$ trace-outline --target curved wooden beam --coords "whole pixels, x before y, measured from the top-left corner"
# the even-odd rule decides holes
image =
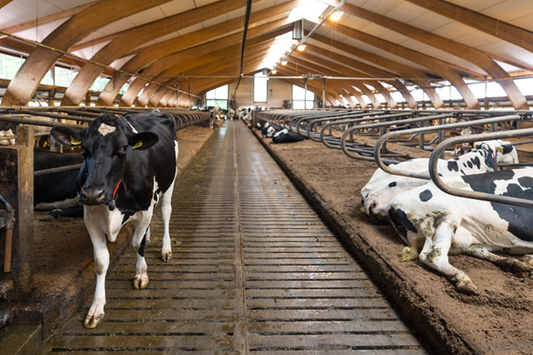
[[[242,39],[242,34],[238,33],[233,35],[228,36],[203,44],[163,57],[153,63],[143,71],[143,75],[156,75],[169,68],[177,64],[203,56],[209,53],[213,55],[223,55],[227,51],[232,52],[239,51],[241,47],[239,43]],[[249,31],[249,37],[257,36],[247,41],[247,47],[273,38],[290,30],[290,26],[285,26],[279,27],[280,24],[285,23],[286,20],[280,20],[254,28]],[[120,105],[130,106],[137,94],[142,87],[139,81],[136,85],[135,82],[122,97]],[[115,91],[105,95],[105,101],[103,97],[101,102],[105,105],[112,101],[118,92],[115,86]],[[269,31],[273,31],[264,35],[259,35]],[[139,80],[138,77],[135,81]],[[221,49],[215,50],[217,48]]]
[[[369,98],[375,108],[381,108],[381,103],[369,89],[361,82],[349,82],[342,80],[328,80],[329,86],[339,92],[343,89],[348,91],[351,93],[355,91],[352,86],[356,88]],[[290,57],[287,67],[294,68],[296,75],[302,75],[308,73],[302,67],[315,71],[322,75],[335,76],[339,76],[339,72],[331,70],[324,66],[315,64],[308,61],[302,60],[294,57]]]
[[[333,89],[331,85],[326,85],[325,91],[329,101],[332,106],[335,104],[330,100],[337,100],[342,101],[342,99],[337,91]],[[322,86],[319,82],[308,81],[307,89],[315,93],[316,96],[322,97]],[[294,75],[294,73],[284,67],[284,68],[279,67],[277,72],[281,75],[288,76]],[[304,88],[303,80],[289,79],[283,79],[289,82],[302,88]]]
[[[207,76],[230,75],[234,70],[234,75],[238,76],[238,68],[235,63],[239,63],[240,53],[237,52],[231,53],[225,57],[217,57],[209,63],[199,66],[195,66],[190,70],[183,71],[183,75],[198,76]],[[253,53],[246,55],[246,68],[253,67],[260,64],[271,44],[272,43],[266,43],[264,44],[253,47]],[[156,88],[157,92],[151,96],[148,103],[152,106],[157,106],[162,97],[161,94],[165,88]],[[145,104],[150,94],[150,90],[154,88],[156,84],[150,84],[138,100],[141,105]],[[177,75],[177,71],[183,70],[183,66],[178,66],[171,68],[162,73],[165,76]],[[164,78],[159,79],[167,85],[174,85],[177,80],[176,78],[172,78],[169,80],[163,77]],[[194,88],[197,93],[198,89]]]
[[[150,64],[156,60],[172,53],[177,52],[210,39],[243,27],[244,23],[244,17],[240,17],[233,20],[204,29],[180,36],[178,42],[175,38],[152,45],[145,48],[138,52],[136,56],[131,59],[121,67],[122,70],[133,73],[138,71]],[[309,2],[309,0],[294,0],[283,4],[252,13],[250,17],[250,24],[254,24],[267,18],[288,11],[293,6],[300,6],[301,4]],[[98,100],[98,105],[110,105],[114,100],[119,91],[108,86],[101,94]],[[242,39],[242,30],[238,33],[231,36],[226,36],[226,41],[235,38],[234,44]],[[286,25],[287,20],[276,21],[279,27]],[[255,29],[251,29],[249,32],[254,33]],[[223,45],[219,42],[212,45]],[[266,27],[262,28],[266,31]]]
[[[131,29],[124,32],[101,49],[90,60],[103,64],[108,65],[128,52],[132,49],[152,40],[198,23],[241,8],[245,5],[245,0],[223,0],[152,22]],[[61,103],[62,106],[76,106],[80,104],[94,81],[98,77],[102,71],[102,67],[87,62],[67,89]]]
[[[367,73],[371,76],[385,78],[389,77],[390,78],[398,76],[392,73],[355,60],[341,55],[335,52],[329,51],[317,46],[307,44],[306,50],[316,53],[341,63],[350,67]],[[417,109],[417,103],[403,83],[397,79],[392,81],[388,81],[388,83],[395,87],[402,95],[411,109]]]
[[[328,20],[324,22],[323,26],[373,46],[377,48],[381,49],[430,69],[441,76],[455,86],[464,99],[466,106],[470,109],[480,109],[478,101],[461,77],[455,71],[451,69],[448,63],[432,57],[382,39],[337,23]]]
[[[65,51],[94,31],[109,24],[134,14],[170,1],[172,0],[155,0],[143,2],[131,2],[131,0],[122,0],[106,1],[102,0],[96,2],[81,12],[72,17],[57,28],[41,42],[46,46]],[[9,85],[0,106],[25,105],[29,102],[41,80],[60,57],[61,59],[62,54],[38,46],[30,55],[21,67]]]
[[[12,34],[29,29],[34,28],[38,25],[40,26],[73,16],[84,10],[92,4],[87,4],[79,6],[60,12],[50,15],[46,16],[20,24],[3,29],[3,31]],[[0,2],[0,8],[2,7]]]
[[[353,15],[362,18],[406,36],[410,37],[418,41],[447,52],[474,64],[485,71],[500,83],[502,87],[506,92],[515,109],[528,109],[527,101],[518,88],[508,73],[504,70],[490,57],[488,53],[474,48],[461,43],[429,32],[393,19],[350,4],[344,4],[343,9]]]
[[[7,5],[8,4],[14,0],[0,0],[0,9]]]
[[[395,72],[400,74],[400,76],[411,78],[415,78],[417,84],[426,94],[435,108],[441,108],[445,105],[442,100],[431,85],[425,78],[423,73],[414,68],[380,56],[373,54],[338,41],[332,40],[324,36],[319,35],[315,33],[310,37],[325,44],[341,50],[348,53]]]
[[[449,18],[506,41],[521,47],[533,53],[533,32],[524,29],[468,9],[454,4],[448,1],[436,0],[406,0],[416,5],[427,9],[438,14]]]
[[[370,99],[374,106],[381,107],[380,102],[375,97],[371,91],[362,84],[347,83],[339,81],[329,80],[328,83],[327,88],[333,92],[336,100],[343,102],[341,95],[345,90],[351,93],[357,92],[351,85],[356,87],[366,95]],[[291,57],[290,62],[284,67],[295,75],[297,76],[309,73],[308,69],[318,71],[319,74],[324,75],[330,75],[331,71],[326,70],[322,67],[317,66],[311,63],[306,63],[303,66],[303,61],[299,61]],[[315,85],[315,80],[307,80],[308,85]],[[316,83],[316,86],[322,87],[322,83]],[[307,68],[307,71],[303,68]]]
[[[304,52],[300,52],[296,53],[296,58],[301,58],[308,63],[312,62],[317,64],[325,68],[330,69],[340,74],[340,76],[347,76],[364,78],[368,76],[364,73],[354,69],[348,68],[344,66],[338,64],[318,57],[310,54],[309,54],[307,50]],[[399,106],[392,97],[389,92],[386,88],[382,86],[380,82],[376,80],[362,80],[358,82],[363,84],[367,84],[373,86],[379,93],[383,95],[387,102],[390,108],[395,109]]]
[[[226,37],[218,40],[182,51],[162,58],[154,63],[143,71],[143,75],[149,75],[150,79],[167,69],[189,60],[193,60],[198,57],[214,52],[214,48],[221,48],[217,50],[220,54],[224,51],[239,51],[241,46],[235,39],[228,40]],[[137,92],[145,85],[141,83],[143,79],[137,78],[125,93],[121,99],[120,106],[130,106],[137,96]],[[247,40],[246,46],[249,47],[272,39],[279,35],[287,32],[287,28],[283,27]],[[254,28],[260,33],[268,29],[277,28],[275,22]],[[251,30],[251,35],[255,33]]]

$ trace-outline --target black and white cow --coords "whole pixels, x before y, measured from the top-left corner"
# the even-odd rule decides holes
[[[518,159],[515,148],[511,146],[512,149],[503,148],[499,141],[486,141],[476,143],[474,150],[461,156],[447,160],[439,160],[438,165],[438,171],[441,176],[472,175],[495,170],[495,157],[497,162],[511,161],[517,163]],[[384,219],[388,218],[389,203],[396,194],[406,191],[418,186],[426,184],[427,180],[389,174],[378,168],[373,176],[361,191],[361,195],[363,199],[363,210],[367,215]],[[429,159],[423,158],[415,159],[390,166],[390,170],[404,170],[424,174],[428,174],[428,163]]]
[[[78,176],[78,184],[80,188],[80,200],[84,207],[84,219],[93,244],[97,279],[94,299],[84,322],[86,328],[95,328],[104,317],[105,294],[105,277],[109,263],[109,255],[106,244],[106,235],[110,242],[115,241],[121,228],[126,222],[134,220],[138,223],[131,242],[137,254],[136,273],[132,286],[136,289],[143,289],[148,285],[147,267],[144,255],[144,248],[150,237],[150,224],[155,206],[161,197],[164,230],[161,256],[164,262],[170,260],[172,254],[169,230],[169,223],[171,211],[171,197],[177,170],[176,165],[178,150],[173,119],[156,111],[148,114],[128,115],[118,117],[107,113],[95,119],[88,128],[78,131],[65,126],[53,128],[51,133],[56,140],[65,146],[80,145],[85,159]]]
[[[284,129],[280,131],[275,133],[272,137],[272,142],[275,143],[286,143],[299,142],[304,140],[304,137],[298,133],[290,132],[286,129]]]
[[[281,126],[267,122],[263,127],[261,130],[261,133],[263,137],[268,138],[272,138],[272,137],[275,133],[280,131],[282,130]]]
[[[458,291],[471,294],[478,293],[477,287],[463,271],[452,266],[448,260],[448,253],[471,255],[520,272],[533,272],[533,264],[531,256],[526,256],[525,262],[497,255],[491,252],[504,252],[508,254],[524,254],[533,253],[533,226],[530,222],[533,218],[533,209],[452,196],[443,192],[435,186],[433,181],[405,192],[397,195],[390,201],[390,214],[391,220],[399,222],[408,230],[407,238],[411,245],[402,251],[402,261],[419,259],[423,263],[439,271],[455,283]],[[533,170],[528,169],[498,171],[479,174],[442,178],[446,184],[460,189],[528,199],[533,200]]]

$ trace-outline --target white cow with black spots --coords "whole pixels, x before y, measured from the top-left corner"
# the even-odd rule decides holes
[[[484,141],[475,144],[476,149],[464,155],[448,160],[439,160],[438,165],[438,171],[441,176],[451,176],[477,174],[495,170],[494,158],[496,155],[496,162],[502,162],[506,161],[518,163],[518,159],[515,148],[507,145],[503,145],[498,141]],[[427,180],[389,174],[381,169],[377,169],[373,176],[361,191],[363,202],[363,210],[367,215],[384,219],[388,218],[389,204],[391,199],[397,194],[427,183]],[[428,165],[429,159],[425,158],[415,159],[390,166],[391,170],[416,172],[422,174],[428,174]]]
[[[527,255],[523,261],[495,254],[492,252],[504,252],[508,254],[526,254],[533,253],[533,226],[530,222],[533,218],[533,209],[458,197],[447,194],[438,189],[433,182],[422,185],[397,195],[390,201],[390,216],[393,221],[402,224],[407,230],[407,238],[411,245],[402,251],[402,261],[414,260],[418,258],[421,262],[442,273],[454,283],[458,291],[470,294],[478,293],[477,287],[464,271],[457,269],[449,263],[448,254],[465,254],[477,257],[516,271],[530,273],[533,269],[532,257]],[[533,169],[528,169],[498,171],[479,174],[442,178],[446,185],[468,191],[475,191],[499,195],[516,197],[533,200]]]

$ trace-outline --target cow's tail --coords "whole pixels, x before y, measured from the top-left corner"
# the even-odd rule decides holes
[[[400,238],[404,241],[407,246],[411,246],[411,245],[407,237],[402,234],[398,228],[398,225],[403,225],[401,221],[398,217],[395,210],[391,207],[388,212],[388,216],[392,226]]]

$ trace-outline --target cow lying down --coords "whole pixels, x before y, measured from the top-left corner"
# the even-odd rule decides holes
[[[286,129],[284,129],[280,131],[275,133],[272,137],[272,142],[275,143],[289,143],[303,141],[304,137],[301,135],[297,133],[291,132]]]
[[[280,131],[282,130],[281,126],[267,122],[266,122],[261,130],[262,136],[268,138],[272,138],[275,133]]]
[[[477,174],[495,170],[494,155],[498,163],[505,161],[512,161],[518,164],[518,159],[514,147],[501,144],[497,141],[476,142],[477,148],[470,152],[458,157],[447,160],[439,160],[438,165],[438,169],[440,176],[455,176]],[[381,169],[377,169],[373,176],[361,191],[361,195],[363,200],[363,210],[367,215],[384,219],[388,218],[388,213],[390,200],[397,194],[427,183],[427,180],[389,174]],[[390,170],[400,170],[428,174],[428,165],[429,159],[423,158],[411,160],[390,166]]]
[[[521,272],[533,272],[532,256],[526,256],[525,261],[497,255],[491,252],[504,252],[510,254],[522,254],[533,253],[533,226],[530,221],[533,217],[532,209],[453,196],[443,192],[435,186],[433,181],[397,195],[390,202],[390,219],[400,223],[407,229],[407,238],[412,246],[404,248],[402,255],[402,261],[419,259],[423,263],[441,272],[455,284],[458,291],[470,294],[478,293],[476,285],[463,271],[452,266],[448,260],[448,254],[464,254],[490,261],[500,266]],[[464,190],[490,193],[498,195],[518,197],[533,200],[533,170],[528,169],[498,171],[481,174],[442,178],[447,185]]]
[[[84,323],[85,328],[95,328],[104,317],[105,293],[105,278],[109,263],[109,253],[107,249],[107,239],[111,242],[115,241],[122,226],[129,221],[136,221],[137,226],[132,239],[133,248],[137,253],[136,274],[132,285],[136,289],[143,289],[148,285],[147,266],[144,255],[145,244],[150,241],[150,224],[156,204],[161,200],[164,228],[161,257],[165,261],[169,261],[172,255],[169,230],[169,223],[171,212],[171,198],[177,170],[176,165],[178,150],[173,119],[156,111],[148,114],[129,114],[119,117],[107,113],[95,119],[86,130],[79,131],[66,126],[54,127],[51,131],[52,136],[60,143],[67,146],[81,146],[84,161],[77,178],[77,183],[80,188],[80,201],[84,206],[84,219],[93,245],[95,265],[97,276],[95,295]]]

